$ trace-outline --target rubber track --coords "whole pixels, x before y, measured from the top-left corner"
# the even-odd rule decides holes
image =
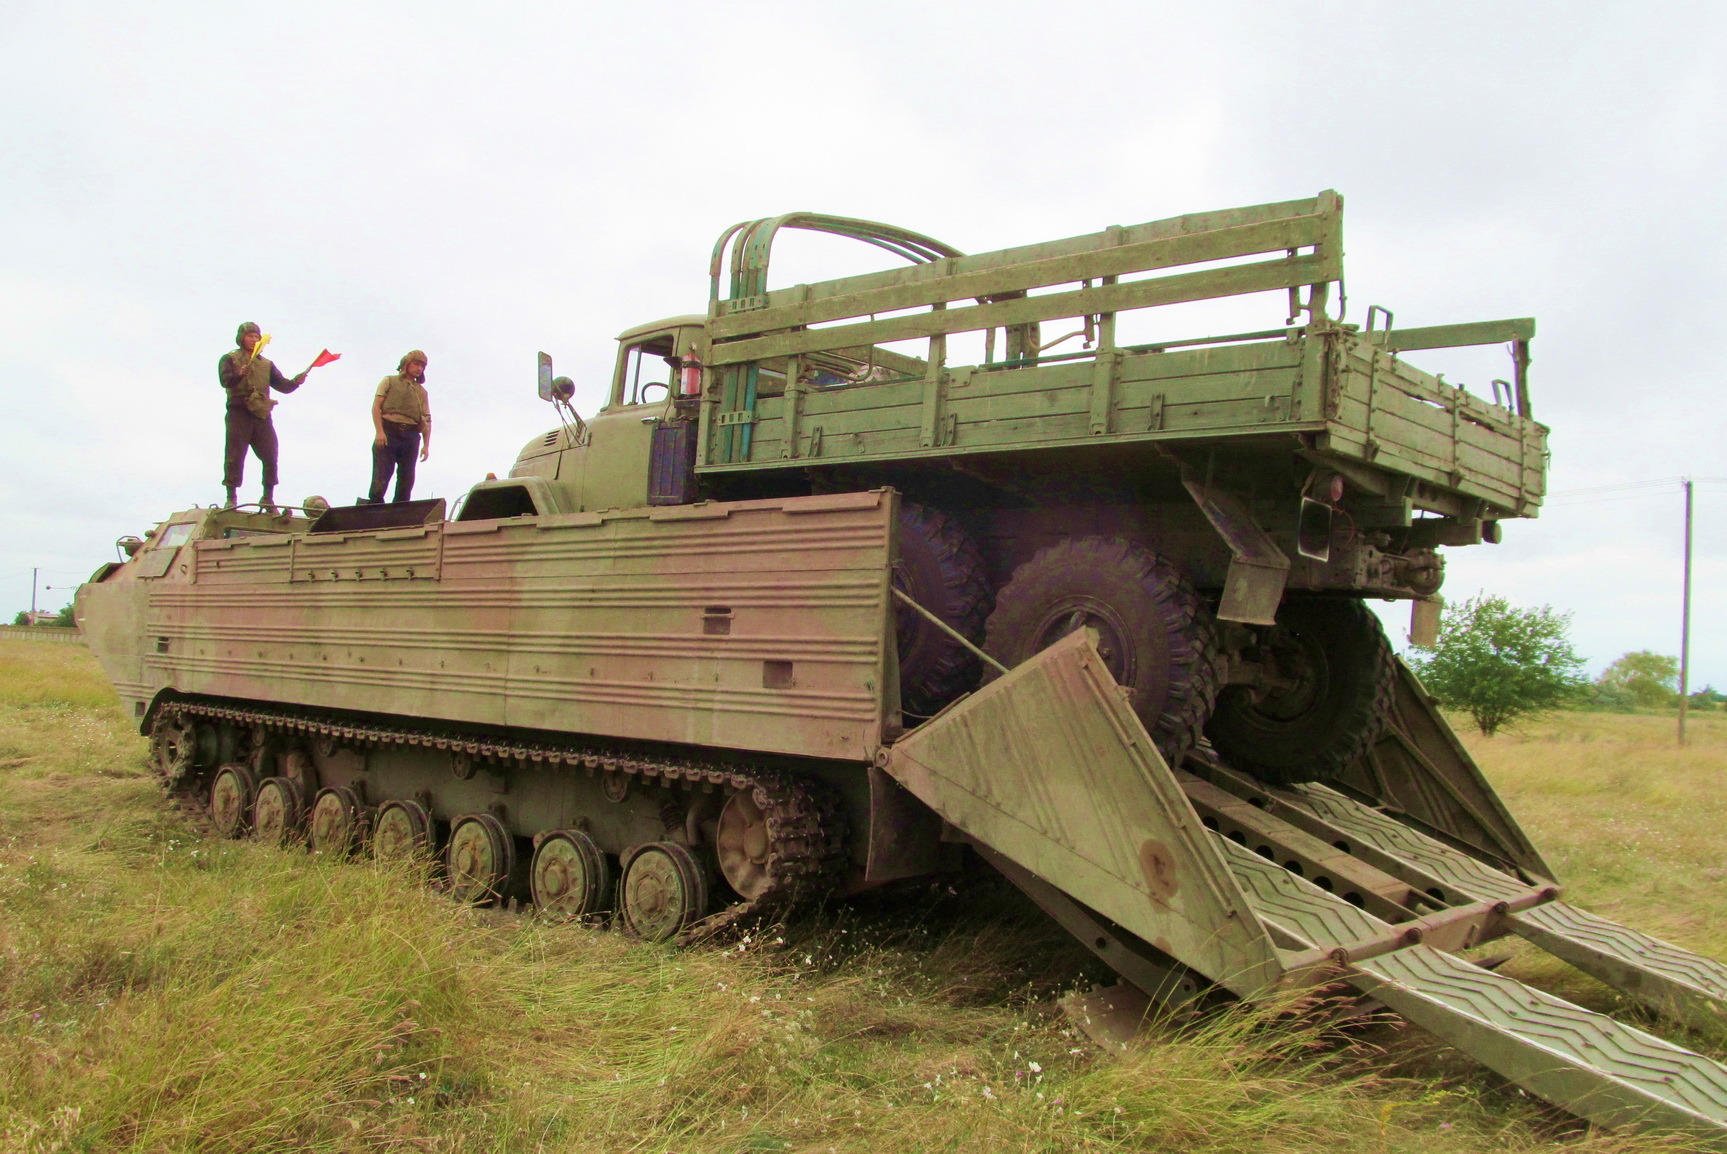
[[[782,774],[741,771],[720,763],[688,758],[652,758],[591,743],[537,743],[493,741],[473,734],[408,727],[358,723],[312,710],[177,700],[160,708],[157,719],[198,718],[264,727],[267,731],[323,737],[361,746],[415,746],[464,754],[495,764],[559,766],[751,792],[767,818],[769,888],[755,899],[723,909],[686,930],[681,940],[692,941],[764,914],[783,914],[800,901],[822,897],[835,885],[844,862],[844,822],[836,807],[805,782]]]

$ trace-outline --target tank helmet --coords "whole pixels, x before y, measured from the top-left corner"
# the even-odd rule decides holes
[[[248,321],[241,324],[236,332],[235,338],[235,342],[237,346],[243,345],[244,337],[248,332],[261,335],[261,328],[256,322]]]
[[[428,361],[426,354],[418,349],[409,351],[398,363],[398,372],[405,371],[409,364],[417,362],[423,367],[427,365]]]

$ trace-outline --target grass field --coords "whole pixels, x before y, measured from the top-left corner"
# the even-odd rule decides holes
[[[853,1151],[1468,1151],[1681,1149],[1644,1138],[1589,1132],[1410,1030],[1387,1028],[1346,1046],[1235,1014],[1160,1032],[1125,1060],[1103,1058],[1048,1009],[1053,996],[1099,976],[1081,953],[1008,893],[927,888],[841,907],[754,942],[685,951],[633,944],[601,931],[460,908],[399,873],[202,838],[166,805],[144,770],[145,751],[84,649],[0,640],[0,1150]],[[1727,955],[1722,853],[1727,719],[1700,718],[1691,748],[1675,750],[1667,718],[1570,713],[1470,744],[1580,903],[1710,954]],[[1607,990],[1529,951],[1510,962],[1510,972],[1598,1008],[1614,1004]]]

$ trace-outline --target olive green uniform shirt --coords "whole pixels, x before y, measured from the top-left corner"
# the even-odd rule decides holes
[[[269,396],[271,388],[287,394],[298,388],[297,383],[285,377],[269,359],[260,355],[249,358],[243,349],[236,348],[221,356],[218,366],[220,384],[228,392],[227,405],[228,409],[243,409],[260,418],[268,418],[277,402]]]
[[[381,415],[384,420],[397,424],[412,427],[423,433],[429,432],[430,418],[429,398],[425,387],[404,374],[397,374],[382,379],[374,395],[382,400]]]

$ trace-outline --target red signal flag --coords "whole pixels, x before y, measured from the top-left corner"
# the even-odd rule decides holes
[[[340,359],[341,354],[337,353],[332,353],[326,349],[318,354],[310,368],[317,368],[328,364]]]

